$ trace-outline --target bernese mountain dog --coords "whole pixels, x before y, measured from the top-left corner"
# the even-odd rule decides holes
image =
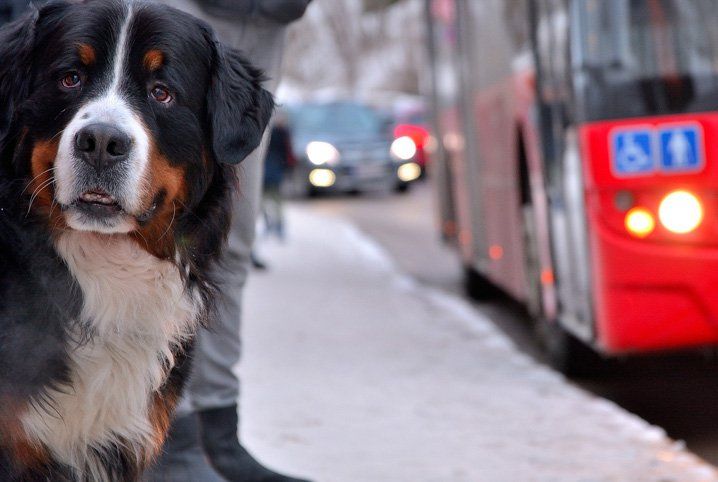
[[[53,1],[0,31],[0,481],[134,481],[161,448],[186,373],[193,332],[211,316],[216,290],[212,277],[229,228],[235,181],[233,166],[258,146],[273,109],[272,96],[261,87],[262,76],[235,51],[218,43],[209,26],[189,15],[155,3],[120,0]]]

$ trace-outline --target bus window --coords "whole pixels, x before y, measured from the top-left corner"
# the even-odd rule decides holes
[[[561,160],[563,156],[565,132],[570,123],[570,110],[572,85],[569,66],[568,29],[569,18],[566,0],[538,0],[533,3],[533,29],[534,52],[538,69],[538,94],[540,123],[543,154],[546,165],[546,174],[550,186],[557,186],[562,174]]]
[[[595,120],[714,110],[718,107],[718,11],[713,0],[578,0],[573,4],[577,11],[573,18],[579,22],[573,48],[580,116],[585,120]]]

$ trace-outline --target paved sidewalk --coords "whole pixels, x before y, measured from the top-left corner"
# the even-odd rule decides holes
[[[593,397],[522,354],[481,314],[458,297],[418,285],[402,275],[379,247],[349,224],[313,214],[310,206],[289,209],[289,233],[287,245],[262,248],[272,268],[268,273],[254,273],[248,288],[244,331],[245,351],[241,372],[243,383],[243,437],[248,447],[270,466],[313,478],[317,482],[604,482],[673,482],[718,481],[715,470],[665,436],[664,432],[607,401]]]

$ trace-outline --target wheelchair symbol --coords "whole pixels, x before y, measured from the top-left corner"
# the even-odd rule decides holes
[[[654,170],[655,166],[653,151],[652,134],[650,130],[626,130],[617,132],[614,135],[613,150],[614,154],[613,159],[613,166],[615,173],[620,174],[627,175],[650,172]]]

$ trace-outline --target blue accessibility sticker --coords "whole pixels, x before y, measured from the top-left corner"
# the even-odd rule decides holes
[[[661,156],[661,168],[666,171],[677,172],[688,172],[701,170],[705,164],[705,155],[704,151],[702,129],[700,125],[696,124],[685,124],[681,125],[673,125],[662,127],[658,130]]]
[[[649,173],[654,171],[656,166],[656,159],[653,139],[654,139],[653,131],[651,127],[642,128],[638,127],[632,127],[625,129],[617,129],[612,134],[612,166],[615,174],[621,176],[626,176]]]

